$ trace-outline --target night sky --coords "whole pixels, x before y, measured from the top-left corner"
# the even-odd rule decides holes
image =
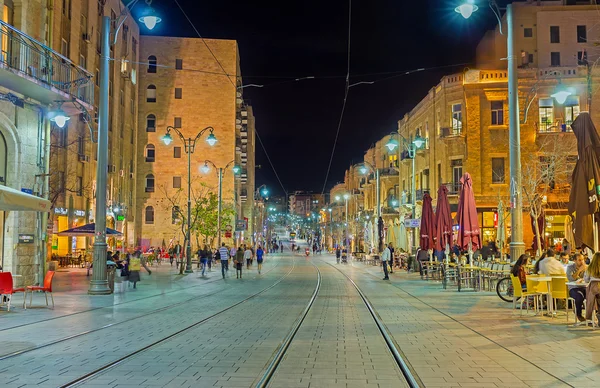
[[[177,0],[204,38],[236,39],[239,45],[243,83],[263,84],[265,88],[246,88],[243,96],[253,104],[258,132],[287,191],[306,190],[321,192],[323,187],[343,102],[347,64],[348,24],[348,0],[256,1],[215,1]],[[345,112],[326,190],[343,179],[345,169],[353,163],[360,161],[370,145],[397,127],[397,120],[421,100],[443,75],[462,70],[474,61],[476,45],[486,30],[494,27],[496,21],[489,9],[480,5],[480,10],[467,21],[453,11],[459,0],[352,0],[350,84],[362,81],[378,81],[372,85],[360,85],[350,88]],[[152,33],[158,35],[197,37],[173,0],[154,0],[152,5],[163,20]],[[263,167],[257,170],[257,186],[266,183],[275,194],[284,194],[262,149],[257,145],[257,163]],[[408,75],[402,73],[419,68],[430,69]],[[316,79],[294,80],[309,76]]]

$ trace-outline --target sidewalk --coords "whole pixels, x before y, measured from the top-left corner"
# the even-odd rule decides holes
[[[357,280],[388,326],[412,367],[427,386],[573,386],[577,387],[596,386],[600,380],[600,330],[583,327],[573,328],[567,325],[564,313],[555,318],[529,315],[519,316],[520,310],[512,311],[512,304],[502,301],[494,292],[459,292],[455,289],[443,290],[440,282],[421,280],[418,273],[395,272],[391,274],[389,283],[382,280],[382,269],[378,266],[370,266],[356,262],[341,268]],[[330,262],[335,262],[335,258],[329,257]],[[573,325],[572,313],[570,318]]]

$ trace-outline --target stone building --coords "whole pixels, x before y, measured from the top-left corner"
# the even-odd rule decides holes
[[[135,172],[137,176],[135,234],[136,245],[146,248],[150,246],[168,246],[176,241],[183,243],[182,225],[177,211],[187,212],[187,197],[188,173],[187,148],[177,132],[192,143],[201,130],[212,126],[217,142],[212,148],[206,141],[210,131],[196,139],[191,156],[191,178],[192,196],[195,200],[218,190],[218,174],[213,165],[224,170],[222,185],[224,206],[233,207],[238,217],[242,215],[242,199],[247,203],[249,178],[244,183],[233,173],[232,166],[242,163],[244,139],[247,153],[248,141],[253,147],[254,137],[248,133],[248,121],[254,122],[251,108],[244,106],[242,96],[238,91],[241,84],[238,47],[236,41],[226,40],[141,36],[140,59],[147,64],[140,69],[139,121],[142,127],[138,134],[138,149]],[[235,225],[235,219],[224,219],[223,224],[229,228],[223,235],[223,241],[233,242]],[[173,141],[168,146],[162,141],[168,127],[173,127],[170,131]],[[208,159],[211,168],[208,174],[202,173],[200,169]],[[246,175],[249,167],[246,154]],[[242,185],[247,189],[241,192]]]

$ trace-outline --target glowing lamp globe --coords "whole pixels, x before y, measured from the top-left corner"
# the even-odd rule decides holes
[[[200,169],[202,173],[207,174],[210,172],[210,168],[206,162]]]
[[[389,151],[392,151],[398,147],[399,145],[398,141],[396,139],[390,138],[390,140],[386,143],[386,147],[387,147]]]
[[[466,0],[465,2],[455,8],[455,12],[459,13],[464,19],[468,19],[472,14],[478,10],[478,6],[474,4],[474,0]]]
[[[67,121],[71,119],[70,118],[62,109],[58,109],[54,114],[54,116],[49,120],[55,123],[59,128],[64,128],[64,125],[65,127]]]
[[[168,146],[169,145],[173,142],[173,139],[170,133],[168,131],[162,138],[163,143]]]
[[[206,141],[210,146],[214,146],[217,142],[218,141],[215,135],[211,132],[207,138]]]

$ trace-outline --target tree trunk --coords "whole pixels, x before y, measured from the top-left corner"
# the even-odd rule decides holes
[[[534,220],[535,236],[537,244],[537,249],[536,253],[538,258],[541,257],[542,248],[541,245],[541,235],[540,237],[541,232],[539,231],[538,218],[536,215],[532,215],[534,216]]]

